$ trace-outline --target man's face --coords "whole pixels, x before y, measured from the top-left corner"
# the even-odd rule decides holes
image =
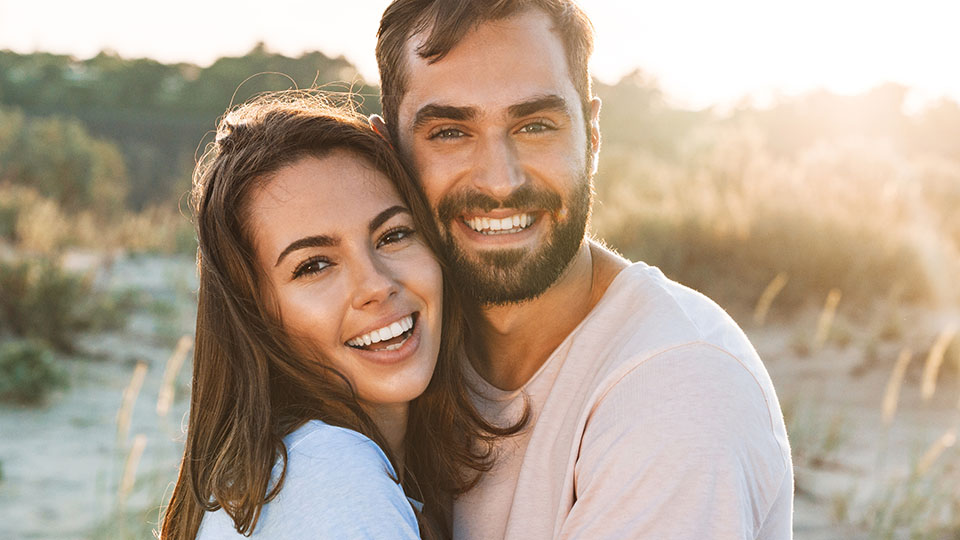
[[[407,45],[407,91],[399,107],[397,132],[402,153],[413,162],[455,265],[455,277],[467,293],[484,304],[507,304],[537,297],[553,284],[570,262],[582,242],[591,200],[590,180],[599,140],[597,117],[600,102],[592,103],[589,138],[579,97],[571,81],[562,42],[551,30],[551,19],[544,13],[533,9],[503,20],[486,22],[466,35],[443,59],[431,64],[414,53],[423,37],[414,36]]]

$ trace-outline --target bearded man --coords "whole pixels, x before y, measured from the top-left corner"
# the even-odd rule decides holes
[[[501,441],[497,462],[474,489],[454,501],[454,538],[546,539],[550,538],[779,539],[791,537],[793,478],[787,434],[773,384],[751,343],[724,311],[706,297],[666,278],[657,268],[625,260],[585,236],[600,145],[600,100],[592,95],[588,62],[592,49],[592,24],[571,0],[395,0],[381,19],[377,55],[381,76],[383,116],[370,119],[415,169],[445,241],[455,278],[480,313],[472,325],[468,370],[481,412],[494,422],[513,423],[529,407],[531,422],[521,435]]]

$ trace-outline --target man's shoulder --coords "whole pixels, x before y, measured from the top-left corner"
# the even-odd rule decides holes
[[[708,343],[728,350],[737,355],[742,347],[752,348],[739,326],[721,307],[704,295],[666,277],[658,268],[637,261],[619,272],[599,302],[570,337],[572,341],[602,340],[604,354],[620,357],[652,356],[661,351],[689,343]]]
[[[749,340],[733,319],[714,302],[705,296],[668,278],[657,268],[641,263],[633,263],[618,274],[597,306],[571,335],[566,347],[563,371],[569,372],[568,383],[576,384],[598,399],[614,385],[630,379],[627,374],[636,370],[650,371],[650,377],[666,377],[669,369],[693,379],[724,376],[733,381],[754,381],[768,399],[773,397],[773,388],[763,364]],[[709,361],[722,370],[705,370],[701,364]]]

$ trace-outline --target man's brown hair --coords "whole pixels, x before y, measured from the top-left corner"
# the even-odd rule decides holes
[[[381,81],[381,102],[384,116],[393,138],[397,137],[397,124],[399,107],[406,90],[405,48],[408,41],[416,35],[427,32],[426,38],[416,51],[418,55],[432,63],[440,60],[454,48],[467,33],[484,22],[503,19],[530,9],[539,9],[549,15],[565,49],[568,67],[574,87],[580,96],[585,118],[589,118],[589,103],[592,97],[588,61],[593,49],[593,27],[585,13],[572,0],[396,0],[384,11],[378,33],[376,52]]]

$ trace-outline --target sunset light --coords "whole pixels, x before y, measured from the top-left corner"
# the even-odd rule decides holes
[[[924,101],[944,96],[960,97],[960,70],[953,68],[960,45],[956,24],[960,17],[960,3],[939,0],[837,1],[823,0],[759,0],[646,2],[599,0],[584,0],[580,3],[591,17],[597,30],[597,46],[592,65],[596,76],[610,84],[636,68],[657,79],[669,98],[676,103],[699,107],[734,103],[748,95],[763,103],[780,94],[792,95],[820,87],[843,94],[858,93],[885,82],[896,82],[914,89],[911,100]],[[281,2],[268,6],[259,2],[193,2],[174,0],[158,6],[117,0],[63,3],[50,0],[0,3],[0,47],[22,52],[43,51],[72,54],[82,59],[107,48],[127,57],[151,57],[165,62],[186,61],[205,65],[222,55],[240,56],[262,40],[270,50],[293,56],[312,49],[348,57],[369,82],[377,79],[373,52],[377,23],[387,0]]]
[[[0,539],[191,540],[225,538],[355,538],[551,540],[557,538],[960,539],[960,0],[164,0],[0,0]],[[419,59],[408,48],[425,26],[440,55]],[[578,5],[594,24],[594,52],[586,62],[590,31]]]

